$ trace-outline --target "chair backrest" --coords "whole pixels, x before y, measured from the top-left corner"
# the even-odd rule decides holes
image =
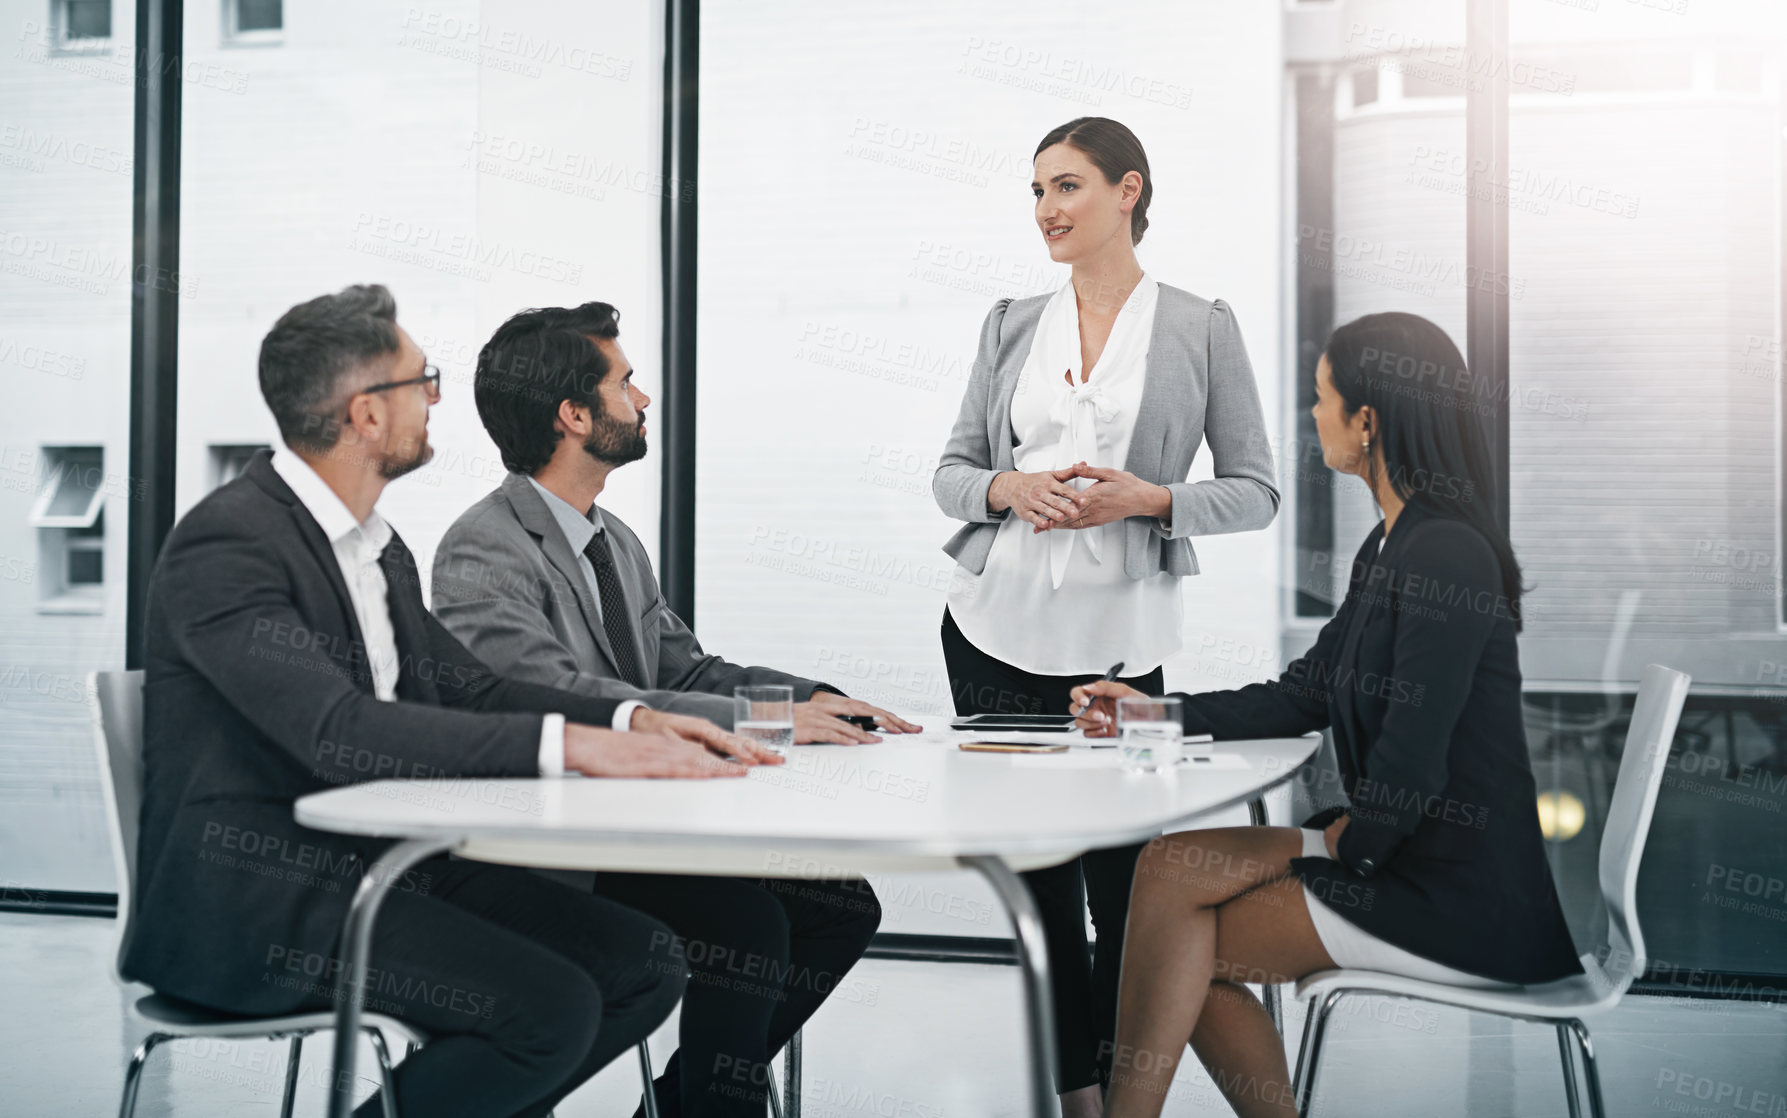
[[[1639,868],[1668,756],[1692,678],[1688,674],[1652,663],[1645,669],[1635,702],[1620,767],[1608,811],[1600,849],[1599,882],[1608,914],[1608,958],[1602,962],[1608,973],[1623,985],[1643,973],[1646,963],[1645,949],[1636,909]]]
[[[108,818],[113,858],[118,880],[118,910],[114,974],[122,982],[121,962],[129,943],[132,915],[132,888],[136,873],[138,829],[143,787],[143,671],[94,672],[90,678],[89,698],[94,740]]]

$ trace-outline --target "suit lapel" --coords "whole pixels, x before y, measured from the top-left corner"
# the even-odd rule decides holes
[[[1124,470],[1146,480],[1161,479],[1167,428],[1167,416],[1179,413],[1171,404],[1180,380],[1165,370],[1192,368],[1191,357],[1174,344],[1179,332],[1169,330],[1168,325],[1182,310],[1177,301],[1175,290],[1163,284],[1158,286],[1157,299],[1145,364],[1143,392],[1138,405],[1136,423],[1124,465]]]
[[[521,474],[511,473],[505,477],[501,487],[524,529],[537,539],[544,554],[577,604],[588,631],[611,670],[617,671],[614,650],[600,619],[597,606],[577,558],[546,505],[527,478]]]
[[[1363,631],[1379,610],[1387,610],[1387,577],[1374,574],[1374,567],[1381,567],[1384,556],[1369,543],[1381,529],[1380,525],[1368,539],[1364,554],[1351,574],[1356,583],[1353,611],[1341,640],[1330,686],[1335,710],[1334,724],[1346,726],[1346,744],[1352,773],[1362,774],[1364,757],[1369,746],[1358,710],[1359,647]]]
[[[989,444],[995,466],[1009,469],[1017,441],[1010,415],[1012,401],[1035,339],[1049,297],[1036,297],[1034,307],[1028,299],[1009,303],[1002,319],[995,353],[994,388],[987,415]],[[1012,307],[1019,308],[1014,316]]]
[[[267,493],[287,506],[298,534],[333,592],[341,619],[342,631],[346,634],[351,652],[349,668],[355,684],[370,693],[374,688],[365,643],[346,583],[332,545],[315,519],[271,465],[271,452],[261,451],[243,472]]]

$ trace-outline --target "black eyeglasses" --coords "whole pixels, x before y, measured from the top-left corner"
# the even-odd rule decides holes
[[[367,394],[420,384],[425,386],[425,393],[432,403],[440,400],[442,371],[437,366],[430,364],[424,366],[424,376],[379,384],[360,390]]]

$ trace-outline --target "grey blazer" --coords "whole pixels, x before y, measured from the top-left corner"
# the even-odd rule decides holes
[[[1150,517],[1129,517],[1124,530],[1124,568],[1130,578],[1139,580],[1163,571],[1178,577],[1200,571],[1188,537],[1262,529],[1271,523],[1279,505],[1272,455],[1256,387],[1239,329],[1228,306],[1161,284],[1147,359],[1147,376],[1124,469],[1173,492],[1170,524]],[[943,550],[974,574],[981,574],[1005,513],[988,511],[987,492],[997,473],[1013,470],[1015,437],[1009,418],[1013,396],[1050,294],[999,301],[988,315],[960,412],[933,478],[933,495],[945,514],[968,523],[947,541]],[[1196,452],[1206,440],[1213,452],[1215,478],[1197,483],[1186,482]]]
[[[788,684],[797,701],[807,701],[820,683],[768,668],[741,666],[703,651],[693,633],[665,603],[645,551],[634,533],[612,512],[602,512],[623,592],[634,620],[635,654],[648,683],[643,691],[619,679],[611,645],[581,567],[546,504],[523,475],[512,473],[492,492],[470,507],[447,531],[434,558],[432,595],[435,617],[499,675],[608,699],[638,700],[655,709],[700,716],[729,729],[733,724],[732,688],[739,685]]]

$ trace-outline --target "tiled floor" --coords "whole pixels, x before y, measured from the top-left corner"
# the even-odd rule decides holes
[[[861,998],[827,1005],[806,1031],[804,1117],[810,1118],[995,1118],[1018,1114],[1020,1012],[1017,973],[1008,967],[880,961],[862,964]],[[1324,1062],[1318,1114],[1372,1118],[1562,1118],[1566,1110],[1552,1031],[1416,1005],[1372,1001],[1341,1013]],[[126,996],[108,977],[111,925],[102,920],[0,913],[0,1114],[8,1118],[49,1118],[115,1114],[124,1063],[138,1038],[124,1020]],[[1592,1024],[1612,1118],[1657,1113],[1722,1118],[1748,1114],[1787,1115],[1787,1005],[1636,999]],[[157,1052],[138,1108],[141,1118],[276,1115],[284,1074],[284,1044],[183,1042]],[[562,1118],[627,1117],[638,1101],[635,1063],[625,1059],[606,1070],[559,1109]],[[1170,1098],[1166,1113],[1175,1117],[1228,1114],[1208,1077],[1187,1071]],[[321,1115],[326,1045],[313,1041],[302,1069],[299,1114]],[[672,1046],[674,1017],[653,1043],[660,1062]],[[1286,1026],[1297,1036],[1302,1012],[1294,1006]]]

